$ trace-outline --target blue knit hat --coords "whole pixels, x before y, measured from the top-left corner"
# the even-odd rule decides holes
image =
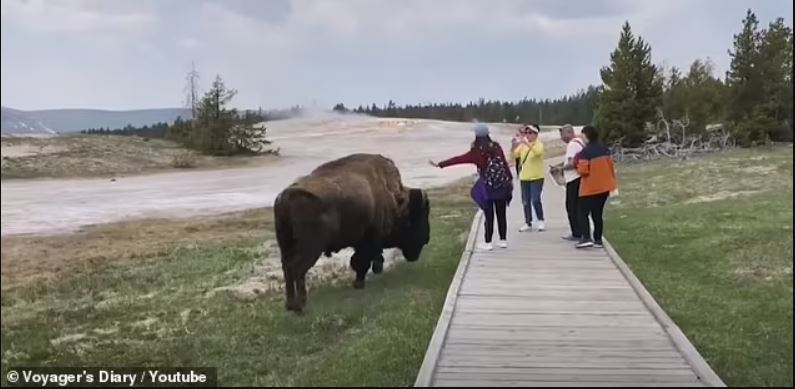
[[[476,138],[477,137],[484,137],[489,136],[489,129],[487,125],[481,123],[477,123],[479,124],[476,124],[474,130]]]

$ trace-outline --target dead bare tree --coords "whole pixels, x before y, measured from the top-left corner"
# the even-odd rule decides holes
[[[195,119],[197,116],[196,111],[200,93],[199,81],[200,77],[198,72],[195,66],[195,62],[192,62],[190,71],[186,75],[185,79],[186,81],[185,90],[184,90],[186,97],[185,106],[191,109],[191,119]]]
[[[687,130],[690,124],[690,120],[687,113],[683,119],[668,120],[662,111],[658,109],[657,123],[646,125],[650,136],[642,146],[634,148],[624,148],[620,138],[611,148],[615,159],[620,162],[633,161],[648,161],[662,158],[685,159],[696,153],[706,153],[724,150],[735,147],[735,143],[731,134],[722,126],[715,126],[704,134],[698,134],[688,135]]]

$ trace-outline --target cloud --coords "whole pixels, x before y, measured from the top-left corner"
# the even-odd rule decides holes
[[[415,69],[457,57],[467,62],[480,51],[497,53],[509,41],[517,47],[502,53],[508,55],[515,50],[527,50],[551,40],[563,45],[577,45],[615,35],[621,23],[638,7],[626,6],[628,0],[595,0],[568,15],[556,2],[513,0],[488,1],[468,0],[400,0],[301,0],[256,2],[232,1],[205,1],[194,7],[192,23],[196,26],[192,34],[177,44],[184,49],[191,49],[195,46],[190,42],[201,42],[203,51],[214,53],[199,62],[220,73],[286,71],[294,73],[312,63],[345,72],[363,66],[374,66],[384,69],[403,63],[403,69]],[[323,70],[315,68],[312,74],[300,74],[310,79]],[[221,57],[242,59],[224,61]]]
[[[434,39],[448,40],[457,36],[484,35],[497,37],[518,34],[534,38],[557,38],[566,39],[611,34],[616,30],[616,24],[624,20],[636,6],[628,0],[604,0],[582,1],[580,5],[563,7],[557,2],[548,0],[525,1],[521,0],[482,1],[476,0],[403,0],[399,1],[383,0],[287,0],[259,2],[236,0],[232,2],[220,1],[203,1],[199,7],[199,23],[205,34],[212,34],[236,42],[243,40],[262,48],[289,49],[324,45],[335,41],[339,46],[378,42],[382,45],[412,43],[425,44]]]
[[[567,16],[556,2],[544,1],[531,2],[520,0],[482,1],[472,0],[437,0],[433,1],[413,0],[392,1],[386,0],[349,0],[335,1],[313,0],[296,0],[292,2],[294,12],[286,21],[299,28],[325,32],[345,38],[362,37],[376,37],[395,40],[416,39],[447,34],[452,31],[461,32],[500,34],[524,33],[551,36],[562,36],[584,35],[607,31],[605,21],[622,14],[615,6],[607,6],[617,1],[591,1],[586,4],[597,4],[585,7]]]
[[[219,2],[206,2],[201,5],[198,11],[198,23],[200,27],[200,32],[204,38],[215,42],[222,46],[233,47],[261,47],[273,50],[286,49],[292,44],[296,44],[296,38],[301,38],[291,30],[288,25],[270,23],[259,19],[249,14],[243,14]]]
[[[130,7],[120,2],[112,2],[123,7],[109,7],[109,2],[82,0],[10,0],[1,2],[3,23],[11,23],[32,32],[55,33],[112,33],[116,32],[131,33],[142,33],[152,31],[157,22],[157,15],[139,7]]]
[[[742,0],[659,1],[645,0],[375,0],[2,0],[2,94],[4,103],[23,107],[92,106],[121,108],[178,105],[182,79],[194,60],[206,84],[219,73],[230,86],[241,91],[234,103],[243,106],[286,106],[318,100],[322,106],[342,101],[347,105],[376,102],[463,101],[480,97],[506,99],[559,96],[600,81],[598,69],[608,63],[625,19],[653,46],[653,61],[684,67],[694,59],[711,56],[721,72],[729,62],[726,52],[747,6],[756,9],[763,23],[771,17],[791,15],[791,2]],[[79,81],[85,87],[49,87],[66,78]],[[124,86],[106,88],[115,80],[124,80]]]
[[[184,37],[178,41],[178,44],[182,47],[188,49],[194,49],[198,48],[201,44],[197,39],[190,37]]]

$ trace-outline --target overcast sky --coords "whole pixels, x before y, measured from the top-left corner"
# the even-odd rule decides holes
[[[752,7],[764,25],[779,15],[792,27],[792,0],[293,0],[248,1],[244,0],[2,0],[2,105],[22,109],[69,108],[129,109],[183,106],[184,76],[195,59],[205,89],[216,73],[239,92],[234,106],[275,108],[315,102],[325,108],[339,101],[351,106],[375,102],[381,105],[391,99],[399,104],[424,102],[467,101],[479,98],[515,100],[527,97],[557,97],[599,82],[599,68],[607,63],[625,19],[651,44],[655,63],[685,67],[695,58],[711,58],[722,75],[730,63],[727,53],[747,8]]]

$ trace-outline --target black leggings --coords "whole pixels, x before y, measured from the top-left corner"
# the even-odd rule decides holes
[[[581,226],[580,231],[582,234],[581,240],[591,241],[589,215],[593,220],[594,226],[593,237],[593,241],[598,242],[602,242],[603,226],[603,211],[610,192],[606,192],[600,194],[580,197],[578,206],[580,210],[579,221]]]
[[[489,244],[492,240],[494,225],[494,214],[496,213],[498,225],[498,232],[501,240],[507,240],[507,224],[506,213],[507,201],[503,200],[490,200],[484,212],[485,216],[485,242]]]

